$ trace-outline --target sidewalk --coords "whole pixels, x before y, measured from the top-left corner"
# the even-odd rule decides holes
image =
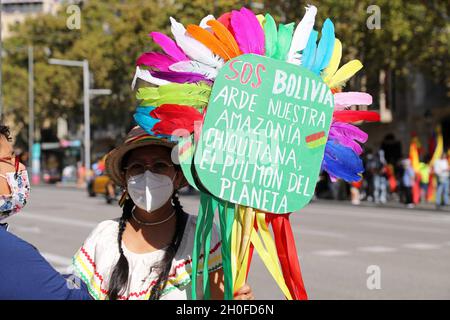
[[[311,201],[312,202],[322,203],[326,204],[326,203],[330,204],[343,205],[355,207],[367,207],[378,208],[403,209],[407,208],[405,204],[395,201],[390,201],[384,204],[377,204],[373,202],[367,201],[361,201],[359,205],[355,205],[351,204],[350,200],[336,200],[320,199],[316,199]],[[438,211],[434,203],[421,203],[412,208],[407,209],[412,210],[431,211],[434,213],[439,213],[450,214],[450,206],[441,207]]]

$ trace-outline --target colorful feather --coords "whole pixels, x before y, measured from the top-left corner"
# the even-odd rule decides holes
[[[198,108],[203,108],[208,104],[211,88],[209,85],[203,83],[193,84],[180,84],[172,83],[155,88],[151,87],[140,88],[135,97],[144,101],[140,104],[144,106],[150,105],[153,106],[159,106],[165,104],[177,104],[186,105]]]
[[[190,133],[194,132],[194,128],[195,122],[204,120],[202,114],[196,109],[192,107],[183,105],[169,104],[164,104],[155,109],[151,111],[150,116],[157,119],[161,120],[157,126],[155,126],[153,130],[157,133],[168,134],[172,134],[174,130],[172,125],[176,123],[178,127],[174,129],[185,129]]]
[[[132,89],[134,89],[138,78],[152,84],[159,86],[170,84],[171,82],[153,77],[149,71],[150,70],[143,70],[138,66],[137,65],[136,70],[134,77],[132,81],[132,86],[131,84]]]
[[[268,57],[274,57],[276,53],[278,40],[278,36],[276,23],[271,15],[267,13],[265,17],[264,31],[265,35],[265,55]]]
[[[224,62],[221,58],[216,55],[208,48],[200,42],[190,36],[186,35],[186,30],[182,24],[178,22],[170,16],[171,26],[171,30],[177,44],[184,52],[188,56],[192,59],[210,66],[218,68],[222,67]]]
[[[348,182],[352,182],[361,180],[361,174],[364,170],[362,161],[356,153],[350,148],[345,147],[339,144],[335,141],[331,140],[327,142],[325,149],[324,158],[322,164],[322,169],[329,173],[332,177],[340,178]]]
[[[140,55],[136,62],[136,65],[139,66],[145,65],[145,66],[154,68],[162,71],[166,71],[169,70],[169,66],[170,66],[176,62],[174,59],[167,55],[161,53],[153,52],[147,52]]]
[[[355,140],[359,142],[364,143],[366,142],[368,138],[368,134],[363,131],[359,128],[351,124],[333,121],[331,126],[330,129],[330,134],[332,134],[336,136],[345,136],[353,140]]]
[[[208,15],[202,19],[199,24],[200,27],[206,30],[210,31],[211,28],[210,27],[208,24],[209,21],[214,20],[215,20],[215,17],[212,15]]]
[[[348,122],[369,121],[380,121],[380,117],[379,113],[372,111],[360,111],[348,110],[344,110],[342,111],[334,111],[333,114],[333,120],[339,122]]]
[[[232,58],[232,54],[227,47],[212,34],[208,31],[196,25],[187,25],[187,31],[192,37],[200,42],[210,49],[213,52],[221,57],[226,61],[230,60]]]
[[[257,15],[256,16],[256,17],[259,23],[264,30],[265,19],[264,15],[260,14],[259,14]]]
[[[237,56],[241,54],[241,52],[237,43],[233,35],[223,24],[216,20],[209,20],[207,23],[211,28],[217,38],[228,48],[231,53],[232,57],[233,57]]]
[[[353,105],[371,105],[372,103],[372,96],[369,94],[361,92],[341,92],[334,94],[335,111],[336,110],[344,110],[344,109]]]
[[[293,30],[294,32],[294,25],[295,24],[291,23],[286,25],[282,24],[279,25],[278,35],[277,42],[277,47],[276,52],[274,56],[274,58],[282,61],[285,61],[287,57],[291,45]]]
[[[197,73],[186,72],[166,71],[152,71],[151,73],[154,77],[165,80],[175,83],[194,83],[202,81],[205,81],[212,85],[212,82],[202,75]]]
[[[357,127],[347,123],[333,122],[330,128],[329,135],[329,140],[333,140],[347,147],[352,148],[359,156],[363,151],[361,147],[356,141],[363,143],[367,141],[368,135],[363,131]]]
[[[334,26],[330,19],[327,18],[324,23],[322,27],[321,34],[321,38],[318,44],[316,53],[314,63],[311,69],[312,72],[319,74],[322,70],[328,66],[330,59],[332,55],[334,46],[335,38]]]
[[[208,79],[213,80],[215,79],[218,73],[217,69],[196,61],[182,61],[173,64],[168,68],[172,71],[181,72],[188,72],[200,74],[204,76]]]
[[[159,32],[151,32],[150,35],[155,43],[156,43],[162,48],[165,53],[174,59],[174,60],[179,61],[189,60],[182,50],[177,45],[171,38]]]
[[[141,106],[137,108],[135,113],[133,117],[138,125],[149,134],[152,135],[154,134],[152,130],[154,125],[161,120],[154,118],[150,116],[150,113],[156,108],[152,106],[143,107]]]
[[[326,82],[330,88],[335,88],[343,86],[348,79],[350,78],[363,67],[361,62],[358,60],[353,60],[340,67],[339,69],[331,78],[328,82]]]
[[[304,9],[306,9],[305,15],[297,26],[294,32],[291,43],[287,59],[288,62],[298,65],[300,64],[300,52],[305,49],[315,22],[315,17],[317,13],[317,9],[314,5],[310,5]]]
[[[339,39],[335,38],[335,41],[332,55],[330,61],[328,65],[323,71],[322,75],[323,81],[327,83],[336,72],[338,69],[342,55],[342,45]]]
[[[305,67],[306,68],[311,69],[315,59],[316,52],[317,46],[316,48],[316,43],[318,35],[318,31],[312,30],[307,44],[305,50],[304,48],[301,60],[301,65]]]
[[[231,25],[233,29],[235,37],[240,49],[244,53],[252,53],[260,55],[265,55],[265,41],[264,32],[258,20],[253,12],[244,7],[239,11],[233,10],[231,14]]]
[[[231,12],[227,12],[223,14],[217,19],[220,23],[222,23],[233,35],[234,33],[234,32],[231,25]]]

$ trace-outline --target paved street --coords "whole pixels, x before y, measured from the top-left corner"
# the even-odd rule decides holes
[[[329,202],[315,202],[300,212],[293,215],[292,222],[305,283],[310,299],[450,299],[450,213],[420,210],[392,209],[369,207],[354,207],[345,203]],[[103,220],[118,217],[121,210],[116,206],[107,205],[102,197],[88,198],[85,192],[68,188],[44,187],[33,187],[30,203],[24,211],[8,220],[11,225],[11,230],[37,247],[58,270],[63,271],[70,262],[70,258],[97,223]],[[257,299],[281,299],[282,295],[259,259],[255,259],[250,274],[249,282],[253,288]],[[378,266],[381,273],[381,289],[369,290],[367,286],[368,266]],[[187,212],[196,213],[198,204],[198,196],[183,196],[181,200]]]

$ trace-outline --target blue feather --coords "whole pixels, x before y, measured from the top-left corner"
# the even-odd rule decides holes
[[[318,45],[313,66],[310,70],[319,75],[322,70],[327,67],[331,57],[334,48],[335,38],[334,26],[330,19],[327,18],[324,23],[321,32],[321,38]]]
[[[136,112],[133,117],[137,124],[145,131],[149,134],[155,136],[155,135],[152,131],[153,126],[158,122],[161,120],[153,118],[149,115],[151,111],[155,109],[155,107],[151,106],[139,106],[136,110]]]
[[[360,181],[361,177],[360,174],[364,171],[363,162],[355,152],[350,148],[345,147],[330,139],[326,144],[323,162],[322,163],[322,169],[329,173],[333,177],[340,178],[348,182]]]
[[[316,52],[316,43],[318,35],[318,31],[312,30],[306,47],[303,51],[301,61],[301,65],[309,69],[310,69],[314,61],[315,56]]]

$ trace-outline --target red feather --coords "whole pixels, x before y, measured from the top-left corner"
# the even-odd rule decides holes
[[[162,120],[155,124],[152,130],[157,134],[166,134],[170,135],[177,129],[184,129],[192,133],[194,130],[194,123],[197,121],[202,121],[203,117],[201,113],[196,109],[190,106],[171,104],[164,104],[151,111],[149,116]]]
[[[341,111],[335,111],[333,114],[333,121],[346,122],[368,121],[380,121],[380,117],[379,113],[372,111],[363,111],[347,110],[343,110]]]
[[[231,24],[231,12],[227,12],[223,14],[222,14],[217,20],[225,26],[233,35],[234,37],[234,32],[232,27]]]

